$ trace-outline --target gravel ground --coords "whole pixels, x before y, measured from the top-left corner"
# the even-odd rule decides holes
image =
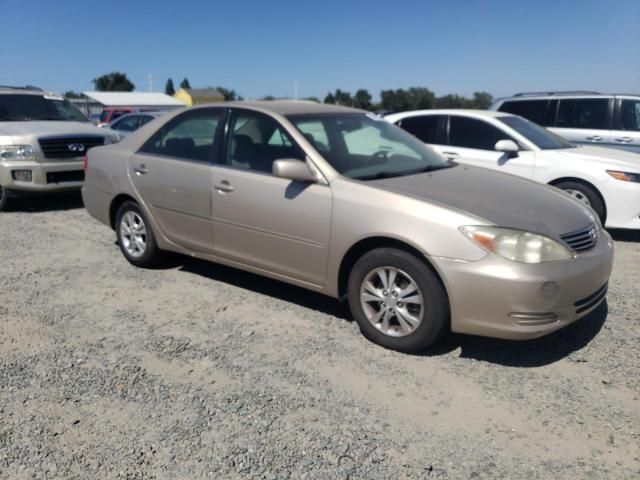
[[[169,268],[145,271],[130,266],[119,252],[112,231],[87,216],[77,195],[24,201],[0,216],[0,478],[41,478],[192,479],[199,478],[526,479],[640,479],[640,339],[638,263],[640,259],[640,234],[618,233],[608,304],[578,323],[543,339],[521,344],[452,334],[437,351],[420,357],[390,352],[365,341],[343,307],[329,298],[238,271],[181,257]]]

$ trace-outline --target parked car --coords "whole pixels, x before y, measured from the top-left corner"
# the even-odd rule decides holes
[[[559,136],[522,117],[500,112],[472,110],[423,110],[390,115],[384,118],[416,136],[446,158],[527,178],[559,188],[592,208],[608,228],[640,229],[640,155],[611,149],[588,146],[578,148]]]
[[[10,196],[22,195],[29,192],[48,192],[80,188],[84,178],[82,158],[91,147],[115,141],[115,135],[91,124],[79,110],[61,96],[46,93],[40,90],[21,88],[0,88],[0,210],[4,209]]]
[[[120,138],[124,138],[134,131],[152,120],[161,116],[167,112],[159,111],[148,111],[146,112],[132,113],[121,116],[109,125],[109,128],[117,132]]]
[[[140,112],[146,112],[151,110],[140,109],[135,107],[108,107],[103,110],[99,117],[99,120],[97,124],[100,127],[106,127],[117,119],[124,115],[131,113]]]
[[[640,95],[624,95],[602,94],[595,92],[548,92],[546,93],[520,93],[508,98],[500,99],[492,105],[490,109],[519,115],[548,128],[552,131],[577,144],[595,145],[616,148],[640,154]]]
[[[612,266],[612,240],[591,209],[556,189],[486,169],[449,162],[409,134],[372,114],[349,108],[294,101],[273,101],[198,107],[168,115],[140,129],[118,144],[90,150],[83,196],[88,213],[115,230],[122,253],[131,264],[142,267],[157,265],[168,250],[240,268],[348,301],[351,311],[365,336],[380,345],[405,352],[423,351],[449,330],[512,339],[534,338],[556,330],[593,311],[604,299]]]

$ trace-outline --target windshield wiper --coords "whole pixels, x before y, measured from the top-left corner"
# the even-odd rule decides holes
[[[374,174],[355,177],[354,178],[358,180],[372,180],[395,177],[419,174],[420,173],[425,173],[443,169],[451,168],[458,165],[455,161],[450,161],[445,164],[437,165],[430,165],[413,170],[403,171],[384,171],[378,172]]]

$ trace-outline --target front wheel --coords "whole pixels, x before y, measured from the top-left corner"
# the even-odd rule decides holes
[[[373,342],[387,348],[407,353],[417,353],[425,350],[437,342],[449,330],[449,303],[445,290],[436,274],[421,260],[413,255],[402,250],[391,248],[379,248],[366,253],[355,264],[350,274],[347,293],[350,309],[364,336]]]
[[[132,264],[139,267],[153,267],[159,265],[164,259],[164,252],[159,249],[156,242],[155,237],[146,216],[138,204],[134,202],[129,201],[122,204],[117,213],[116,222],[116,228],[118,243],[123,254],[128,261]]]
[[[591,187],[582,183],[573,181],[566,181],[553,185],[588,206],[598,215],[603,225],[605,224],[606,216],[606,211],[604,203],[598,193]]]

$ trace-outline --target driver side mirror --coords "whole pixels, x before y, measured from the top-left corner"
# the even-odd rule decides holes
[[[516,143],[512,140],[505,139],[497,141],[494,148],[497,151],[502,152],[508,154],[509,158],[513,158],[518,156],[518,152],[520,149]]]
[[[317,180],[315,175],[304,161],[296,159],[279,159],[273,162],[272,171],[273,175],[276,177],[288,179],[296,181],[307,182],[316,182]]]

